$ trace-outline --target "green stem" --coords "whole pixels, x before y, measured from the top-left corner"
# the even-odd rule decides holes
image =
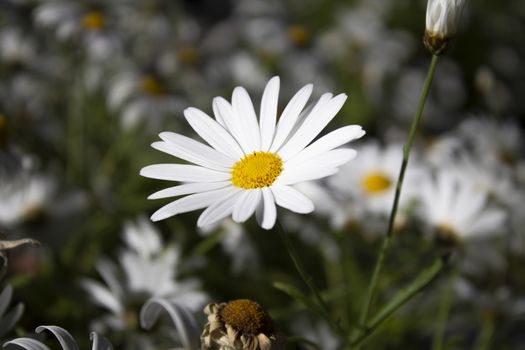
[[[419,100],[414,118],[411,125],[406,144],[403,149],[403,158],[397,182],[393,205],[388,223],[387,232],[384,238],[374,269],[362,311],[359,320],[359,328],[363,328],[367,321],[373,299],[376,291],[377,285],[385,257],[391,242],[395,219],[397,213],[401,191],[409,158],[410,153],[418,126],[420,122],[426,100],[428,96],[435,71],[436,66],[439,56],[433,55],[427,74]]]
[[[492,315],[486,315],[483,319],[482,327],[475,345],[473,349],[480,350],[487,350],[490,348],[495,328],[494,327],[494,320]]]
[[[439,308],[437,322],[436,332],[434,336],[433,345],[432,350],[441,350],[443,347],[444,341],[447,322],[450,311],[451,303],[451,298],[453,287],[454,282],[458,273],[453,272],[449,278],[448,282],[444,288],[441,302]]]
[[[312,278],[306,271],[303,265],[295,248],[281,225],[279,221],[276,222],[276,227],[281,239],[282,240],[289,255],[296,269],[300,276],[308,287],[320,309],[320,311],[325,319],[331,326],[334,330],[341,334],[345,333],[344,331],[338,323],[333,321],[330,315],[328,308],[326,304],[322,298],[320,293],[314,284]]]
[[[378,328],[386,320],[395,312],[404,305],[436,279],[446,265],[448,258],[446,255],[439,258],[429,267],[419,273],[411,283],[411,284],[396,293],[385,306],[383,306],[371,320],[367,322],[366,326],[362,327],[360,330],[350,337],[350,345],[354,345],[356,349],[363,345],[363,344]]]

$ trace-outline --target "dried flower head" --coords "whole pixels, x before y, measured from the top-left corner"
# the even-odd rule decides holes
[[[247,299],[240,299],[225,303],[216,303],[208,304],[203,311],[208,315],[208,321],[201,336],[201,350],[274,350],[282,348],[280,338],[276,335],[271,317],[258,303]]]

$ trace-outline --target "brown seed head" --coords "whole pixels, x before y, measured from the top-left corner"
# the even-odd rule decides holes
[[[229,325],[237,331],[245,335],[256,335],[262,333],[268,336],[273,333],[273,325],[272,320],[268,313],[257,303],[247,299],[242,299],[229,302],[220,312],[220,316],[223,322]]]

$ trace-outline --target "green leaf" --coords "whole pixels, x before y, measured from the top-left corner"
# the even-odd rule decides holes
[[[377,329],[379,325],[383,323],[386,319],[410,300],[432,282],[444,268],[448,259],[448,255],[442,256],[444,257],[439,258],[428,268],[424,270],[412,281],[410,285],[399,291],[396,294],[367,324],[365,328],[355,333],[350,342],[354,346],[358,347],[368,339]]]

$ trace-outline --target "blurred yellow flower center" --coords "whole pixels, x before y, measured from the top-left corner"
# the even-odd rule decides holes
[[[288,28],[288,36],[290,41],[295,45],[299,46],[303,46],[307,44],[309,40],[309,34],[307,30],[302,26],[297,25],[293,25]]]
[[[198,62],[199,58],[199,54],[197,50],[194,47],[190,46],[181,46],[177,52],[177,56],[180,61],[184,64],[190,65]]]
[[[85,14],[82,20],[82,25],[83,23],[84,28],[93,30],[100,29],[103,27],[104,23],[104,18],[101,12],[97,11],[90,11]]]
[[[361,184],[364,189],[371,194],[376,194],[384,191],[388,189],[391,185],[391,180],[386,176],[382,172],[375,171],[366,175],[362,180]]]
[[[148,74],[143,77],[140,82],[140,86],[142,90],[143,91],[148,94],[153,95],[163,95],[165,92],[164,86],[161,83],[155,76]]]
[[[262,333],[266,335],[269,335],[273,333],[273,325],[272,320],[268,313],[257,303],[247,299],[240,299],[229,302],[219,313],[220,317],[224,323],[230,326],[235,330],[241,333],[241,335],[256,335]]]
[[[245,156],[234,164],[232,168],[232,178],[231,180],[233,185],[245,189],[252,189],[266,187],[271,185],[281,173],[283,169],[283,165],[282,161],[278,155],[268,152],[257,152],[257,151]]]

